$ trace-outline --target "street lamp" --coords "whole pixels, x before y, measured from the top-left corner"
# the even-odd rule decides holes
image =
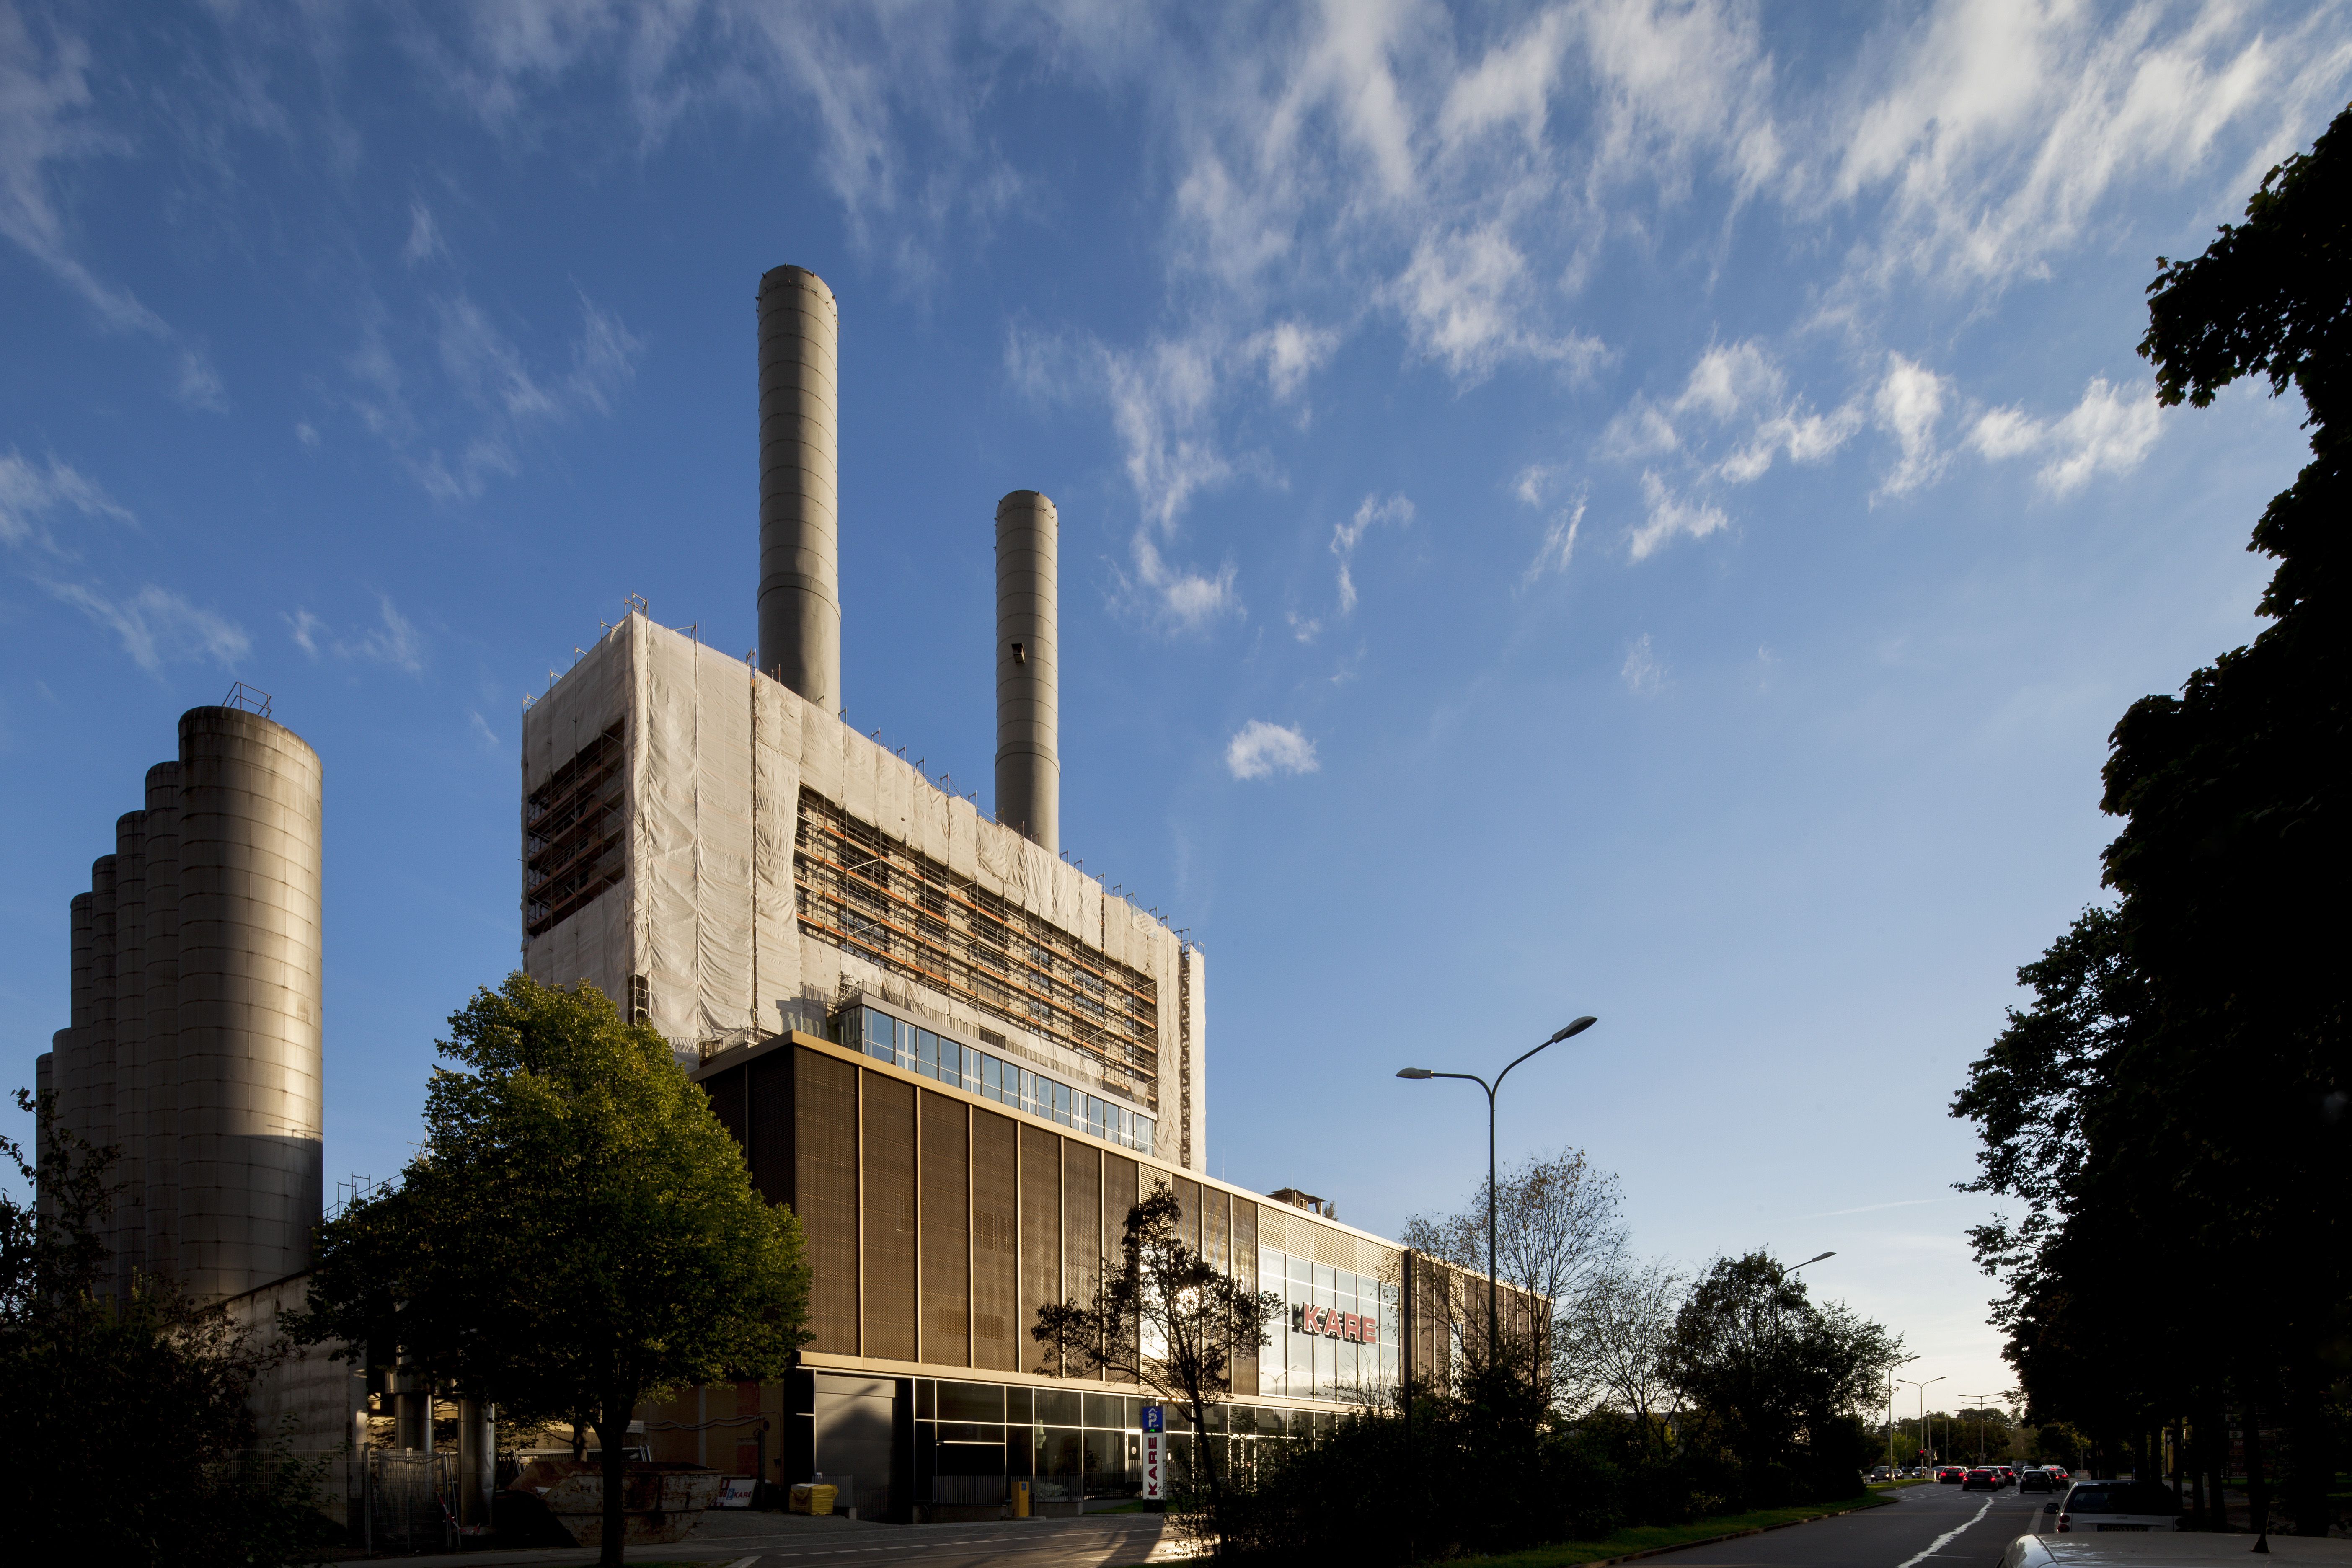
[[[1933,1446],[1927,1440],[1924,1414],[1924,1388],[1934,1382],[1944,1381],[1948,1374],[1943,1374],[1935,1379],[1926,1380],[1922,1382],[1906,1379],[1895,1379],[1897,1383],[1912,1385],[1918,1391],[1920,1405],[1920,1420],[1921,1442],[1932,1452]]]
[[[1984,1431],[1986,1401],[1996,1399],[2000,1395],[1963,1395],[1959,1397],[1976,1402],[1978,1409],[1979,1441],[1977,1458],[1979,1465],[1985,1463],[1985,1450]]]
[[[1488,1193],[1489,1222],[1489,1336],[1487,1349],[1490,1363],[1499,1351],[1499,1321],[1496,1277],[1497,1229],[1497,1192],[1496,1150],[1496,1096],[1501,1083],[1512,1068],[1547,1047],[1583,1032],[1598,1022],[1594,1016],[1581,1016],[1560,1028],[1545,1041],[1517,1058],[1498,1073],[1491,1085],[1479,1075],[1434,1071],[1421,1068],[1400,1068],[1395,1076],[1403,1079],[1455,1079],[1478,1083],[1489,1100],[1489,1175]]]

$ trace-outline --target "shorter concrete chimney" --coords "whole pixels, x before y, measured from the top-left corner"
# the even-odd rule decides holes
[[[998,744],[995,760],[996,819],[1050,851],[1058,851],[1058,754],[1057,512],[1051,500],[1033,490],[1018,490],[1003,498],[996,511],[997,637],[996,656]]]

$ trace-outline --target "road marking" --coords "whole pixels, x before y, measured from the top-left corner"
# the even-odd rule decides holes
[[[1968,1529],[1982,1520],[1990,1510],[1995,1498],[1988,1497],[1975,1516],[1937,1538],[1926,1548],[1896,1567],[1899,1568],[1916,1568],[1927,1558],[1938,1552]]]
[[[725,1564],[723,1568],[752,1568],[758,1560],[758,1552],[739,1558],[729,1563]]]

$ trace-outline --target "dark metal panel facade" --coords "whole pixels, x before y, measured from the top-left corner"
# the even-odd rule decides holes
[[[793,1176],[796,1208],[805,1233],[811,1267],[811,1349],[849,1355],[859,1353],[858,1070],[853,1064],[797,1046],[789,1052],[795,1072]]]
[[[936,1364],[961,1366],[971,1365],[971,1262],[969,1110],[965,1103],[925,1089],[919,1091],[920,1215],[920,1360]]]
[[[1019,1305],[1020,1230],[1017,1127],[1011,1118],[976,1109],[972,1114],[972,1365],[991,1370],[1018,1371],[1024,1335]]]
[[[918,1360],[918,1234],[914,1085],[867,1071],[862,1091],[863,1355],[909,1362]]]

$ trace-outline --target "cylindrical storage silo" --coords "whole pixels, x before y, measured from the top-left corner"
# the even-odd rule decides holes
[[[180,721],[177,1069],[176,1121],[180,1276],[200,1299],[235,1294],[306,1268],[321,1208],[321,769],[317,754],[291,731],[247,710],[207,706],[189,710]]]
[[[91,1022],[82,1065],[84,1079],[84,1133],[95,1152],[117,1146],[114,1110],[117,1035],[117,1002],[114,981],[117,954],[117,858],[108,854],[92,864],[92,909]]]
[[[995,758],[996,819],[1049,850],[1058,850],[1057,512],[1051,500],[1033,490],[1019,490],[1003,497],[996,510],[997,643],[997,747]]]
[[[45,1116],[36,1121],[36,1212],[37,1220],[45,1225],[54,1218],[53,1189],[51,1184],[53,1133],[53,1120]],[[37,1104],[50,1099],[55,1089],[57,1060],[69,1049],[70,1028],[54,1032],[52,1049],[36,1058],[34,1089]]]
[[[142,1069],[145,1127],[143,1149],[145,1255],[150,1268],[163,1273],[177,1269],[176,1224],[177,964],[179,874],[178,763],[158,763],[147,772],[145,838],[146,882],[145,963],[146,988]]]
[[[108,1224],[118,1289],[127,1296],[131,1274],[145,1268],[144,1171],[146,1149],[144,1033],[147,983],[145,968],[146,902],[145,816],[143,810],[125,814],[117,820],[116,882],[114,1124],[120,1152],[112,1173],[113,1199]]]
[[[56,1045],[57,1059],[52,1070],[58,1131],[89,1140],[89,1051],[94,1030],[95,999],[95,894],[83,891],[70,900],[70,961],[69,1027]]]
[[[761,280],[757,302],[761,466],[760,578],[758,594],[759,667],[828,713],[841,712],[838,561],[838,313],[834,294],[819,277],[797,266],[772,268]]]

